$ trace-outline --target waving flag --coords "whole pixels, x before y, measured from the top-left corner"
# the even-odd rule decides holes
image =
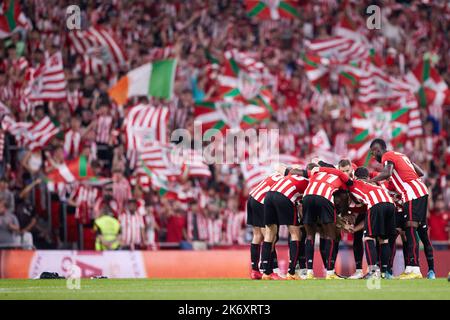
[[[136,183],[139,183],[142,187],[142,183],[144,183],[143,187],[151,188],[157,192],[159,196],[167,199],[179,201],[183,203],[186,203],[190,201],[195,200],[193,193],[188,190],[183,190],[181,186],[173,183],[169,181],[164,177],[160,176],[156,174],[148,167],[144,165],[141,165],[137,174],[137,179]]]
[[[245,0],[246,9],[249,17],[257,17],[261,19],[266,19],[277,20],[281,18],[288,18],[286,19],[298,18],[301,16],[297,7],[298,1],[293,0],[289,1],[271,0]]]
[[[159,192],[159,195],[186,202],[190,197],[186,192],[180,189],[177,183],[178,179],[187,177],[194,178],[210,177],[211,173],[208,166],[204,161],[201,155],[190,149],[184,149],[181,147],[168,144],[164,145],[155,145],[147,147],[139,152],[139,159],[138,166],[134,173],[135,177],[135,182],[145,188],[151,188]]]
[[[27,131],[32,125],[32,123],[26,122],[16,122],[16,121],[11,115],[7,115],[3,117],[1,124],[3,130],[7,132],[8,132],[15,137],[16,141],[19,146],[23,146],[24,145],[25,137]]]
[[[21,11],[20,2],[19,0],[4,0],[0,7],[0,39],[8,37],[16,30],[20,28],[25,28],[27,25],[27,19],[23,12]]]
[[[445,104],[450,104],[450,91],[446,83],[439,74],[437,70],[430,65],[429,59],[424,59],[410,72],[404,77],[410,86],[411,91],[415,93],[422,108],[428,108],[429,113],[437,119],[442,119],[442,106]]]
[[[98,74],[109,75],[113,72],[118,71],[122,66],[126,65],[127,59],[124,51],[117,41],[105,30],[99,27],[91,27],[85,31],[75,30],[69,31],[68,35],[70,44],[74,51],[83,57],[84,61],[84,74]]]
[[[2,116],[10,114],[10,110],[9,107],[4,104],[0,101],[0,120]]]
[[[123,77],[109,90],[109,94],[112,99],[122,106],[130,97],[141,96],[165,98],[166,99],[172,99],[176,67],[176,59],[155,61],[152,63],[148,63],[130,71]]]
[[[5,116],[2,122],[2,128],[14,136],[17,142],[20,146],[24,146],[31,150],[35,150],[43,147],[47,145],[54,136],[60,132],[59,128],[55,126],[51,119],[47,116],[38,121],[34,123],[26,122],[16,122],[15,119],[9,116]]]
[[[67,90],[66,92],[67,83],[65,77],[61,52],[57,52],[47,59],[46,60],[45,64],[38,67],[36,69],[32,68],[28,69],[26,77],[28,81],[24,93],[26,100],[30,102],[35,101],[63,101],[67,99]]]
[[[217,80],[218,90],[215,98],[230,99],[238,99],[243,102],[247,101],[251,104],[265,106],[271,114],[273,111],[271,92],[267,89],[267,85],[273,81],[273,77],[263,63],[257,60],[256,55],[248,52],[241,52],[237,50],[230,50],[225,52],[224,57],[224,63],[219,67],[220,71],[216,79],[210,79],[213,81]]]
[[[410,86],[403,81],[387,74],[381,69],[370,63],[364,65],[364,72],[359,81],[359,93],[358,98],[361,103],[374,103],[380,100],[395,100],[411,93]]]
[[[54,136],[60,132],[59,128],[55,126],[55,125],[48,116],[46,116],[29,127],[25,133],[25,139],[24,144],[31,150],[39,149],[47,145]]]
[[[171,160],[172,154],[171,155],[172,150],[171,145],[163,145],[159,144],[157,145],[149,146],[139,152],[139,157],[141,164],[148,168],[156,175],[164,180],[170,179],[174,179],[181,175],[181,165],[176,164]]]
[[[330,84],[328,64],[329,64],[329,60],[316,55],[303,55],[303,64],[307,78],[311,83],[320,93],[322,90],[322,88],[327,88]]]
[[[140,104],[131,108],[124,120],[124,126],[126,134],[126,139],[128,150],[138,150],[146,145],[153,144],[157,142],[167,143],[168,139],[167,127],[168,123],[169,111],[167,107],[154,107],[150,105]]]
[[[186,175],[190,177],[196,177],[200,178],[205,177],[211,177],[211,172],[208,166],[204,160],[202,153],[192,149],[175,146],[172,151],[172,156],[171,158],[172,162],[181,166],[182,175]]]
[[[366,24],[362,24],[362,20],[359,24],[354,21],[357,19],[361,20],[361,16],[355,14],[351,16],[348,11],[342,13],[341,17],[338,22],[333,28],[333,34],[340,37],[353,40],[360,43],[366,43],[368,42],[366,38],[367,32]],[[363,25],[365,27],[358,28],[359,25]]]
[[[66,162],[59,165],[46,176],[46,179],[49,190],[54,191],[60,188],[57,186],[72,184],[76,182],[86,181],[86,180],[95,178],[95,175],[87,160],[86,156],[81,156],[77,159],[71,160]]]
[[[423,134],[420,114],[415,99],[401,99],[393,105],[385,108],[377,107],[359,111],[354,113],[352,117],[352,126],[354,133],[354,137],[349,143],[349,156],[357,165],[366,165],[370,159],[369,153],[369,148],[371,141],[375,138],[381,138],[395,146],[400,146],[408,139],[416,138]]]
[[[195,121],[201,124],[202,132],[204,132],[209,129],[216,129],[222,131],[229,129],[234,130],[240,128],[248,128],[260,122],[268,119],[270,114],[264,106],[262,106],[251,104],[244,104],[243,102],[235,100],[209,102],[201,102],[196,104],[195,111]]]
[[[210,177],[211,175],[209,168],[203,158],[202,155],[191,149],[187,149],[169,144],[159,144],[157,145],[147,147],[140,152],[139,157],[140,163],[152,171],[152,173],[164,180],[175,180],[182,176],[195,177]]]
[[[267,158],[263,157],[261,162],[255,164],[251,164],[246,161],[242,162],[240,166],[243,174],[245,185],[248,191],[255,187],[264,179],[271,174],[275,170],[274,165],[281,163],[290,166],[296,165],[302,168],[306,166],[306,162],[297,157],[291,155],[283,154],[270,154]]]

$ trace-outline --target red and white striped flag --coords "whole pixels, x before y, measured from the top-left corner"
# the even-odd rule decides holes
[[[332,59],[336,60],[341,63],[348,63],[352,61],[359,61],[365,59],[369,57],[369,49],[366,43],[352,39],[336,36],[330,37],[324,39],[320,39],[311,41],[305,40],[305,44],[307,48],[310,52],[325,58]]]
[[[16,141],[19,146],[23,146],[24,144],[25,137],[25,133],[32,125],[31,123],[27,122],[16,122],[16,121],[12,116],[8,115],[6,115],[3,119],[1,123],[1,125],[2,129],[6,132],[8,132],[15,137]]]
[[[150,169],[152,173],[162,178],[163,179],[167,179],[168,177],[179,176],[181,173],[181,166],[174,166],[171,160],[170,151],[168,145],[152,145],[154,146],[149,146],[143,149],[139,152],[139,164],[144,165]]]
[[[24,92],[25,99],[30,102],[37,101],[61,101],[67,99],[67,83],[65,77],[62,57],[61,52],[57,52],[47,59],[44,65],[39,66],[36,68],[29,68],[27,71],[26,78],[28,82]]]
[[[387,74],[381,69],[370,63],[367,63],[363,68],[365,72],[363,76],[361,76],[359,83],[359,101],[363,103],[374,103],[381,99],[387,99],[392,101],[392,99],[398,99],[406,95],[410,94],[410,86],[403,81],[395,78]]]
[[[33,124],[29,128],[25,133],[25,137],[24,144],[31,150],[39,149],[47,145],[54,136],[60,131],[51,120],[48,116],[47,116]]]
[[[0,101],[0,118],[5,115],[11,114],[10,113],[10,109],[4,104]]]
[[[423,125],[422,121],[418,102],[414,95],[410,94],[400,98],[394,105],[394,107],[403,108],[409,108],[409,117],[407,125],[407,132],[406,134],[408,138],[414,138],[423,136]]]
[[[271,154],[266,157],[261,157],[262,161],[256,164],[251,164],[247,162],[241,162],[241,169],[247,189],[250,190],[257,186],[261,181],[271,174],[272,174],[277,164],[282,163],[289,166],[296,165],[302,167],[306,166],[306,162],[295,156],[287,154]]]
[[[167,133],[167,129],[169,117],[169,111],[167,107],[154,107],[150,105],[140,104],[131,108],[124,121],[124,125],[126,134],[127,146],[129,151],[142,149],[146,146],[154,144],[156,142],[167,143],[168,139]]]
[[[181,174],[186,175],[190,177],[211,177],[211,172],[208,166],[204,160],[203,155],[195,150],[186,148],[174,147],[171,153],[171,161],[176,165],[181,166]]]
[[[69,40],[71,45],[75,52],[83,56],[84,62],[84,74],[98,74],[109,75],[118,70],[122,66],[126,65],[127,61],[125,52],[116,40],[105,30],[99,27],[91,27],[84,31],[75,30],[69,32]]]
[[[186,149],[170,145],[154,145],[141,150],[140,155],[140,161],[146,166],[155,174],[159,176],[163,179],[175,178],[181,176],[186,175],[190,177],[211,177],[211,172],[208,167],[201,154],[191,149]]]
[[[59,132],[59,128],[54,125],[54,124],[48,116],[45,117],[35,123],[25,122],[16,122],[15,119],[10,116],[5,116],[1,124],[3,130],[8,132],[15,137],[17,142],[19,146],[25,146],[31,150],[35,150],[43,147],[48,144],[51,139]]]

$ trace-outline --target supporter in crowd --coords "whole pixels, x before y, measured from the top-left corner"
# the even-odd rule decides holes
[[[144,219],[142,215],[138,213],[137,201],[133,198],[128,200],[127,205],[123,212],[119,217],[121,232],[121,248],[133,250],[138,249],[145,249],[146,239]]]
[[[9,190],[8,181],[7,179],[3,178],[1,179],[0,180],[0,200],[3,200],[7,210],[10,212],[14,212],[15,210],[15,199],[13,192]]]
[[[20,228],[19,223],[17,217],[6,208],[6,204],[4,200],[0,200],[0,246],[3,248],[16,248],[21,246],[20,236],[19,238]]]
[[[446,208],[442,195],[439,195],[436,199],[434,208],[431,212],[429,220],[430,238],[436,241],[445,242],[449,240],[450,230],[449,226],[450,222],[450,210]]]

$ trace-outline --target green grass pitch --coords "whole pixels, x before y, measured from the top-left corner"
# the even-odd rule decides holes
[[[381,280],[380,289],[368,290],[366,280],[317,280],[295,281],[255,281],[244,279],[156,279],[82,279],[79,290],[71,290],[66,288],[66,280],[27,280],[1,279],[0,284],[0,300],[9,299],[139,299],[158,299],[165,300],[178,299],[182,300],[189,299],[197,300],[228,299],[234,300],[251,299],[280,299],[284,300],[291,299],[391,299],[450,299],[450,283],[447,279],[425,280]]]

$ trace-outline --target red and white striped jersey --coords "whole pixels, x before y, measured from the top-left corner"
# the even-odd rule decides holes
[[[416,172],[411,162],[408,157],[403,154],[393,151],[387,151],[382,157],[382,162],[385,166],[389,161],[394,166],[391,178],[392,178],[392,182],[398,192],[402,194],[402,201],[407,202],[419,198],[423,196],[428,195],[428,190],[426,186],[422,181]]]
[[[145,227],[143,216],[137,212],[133,214],[127,210],[120,215],[119,219],[121,227],[121,236],[122,240],[125,245],[141,244],[143,240],[141,234],[142,231]]]
[[[189,241],[198,240],[207,240],[208,238],[208,218],[206,218],[203,214],[199,213],[195,214],[193,212],[189,211],[187,214],[187,237]],[[198,234],[198,239],[194,239],[194,224],[195,222]]]
[[[77,158],[80,152],[81,138],[81,133],[76,131],[70,130],[65,133],[64,140],[64,151],[66,155],[67,158]]]
[[[26,69],[29,65],[29,63],[25,57],[20,57],[20,58],[13,60],[12,63],[13,68],[17,70],[22,70]]]
[[[108,210],[112,211],[114,217],[118,217],[119,214],[117,201],[113,199],[108,203],[103,199],[103,195],[97,199],[95,203],[93,212],[94,216],[94,219],[98,218],[103,212],[101,211],[104,210],[108,205]]]
[[[352,186],[348,187],[349,190],[354,197],[361,202],[367,205],[368,210],[373,206],[379,203],[390,203],[394,204],[394,202],[387,190],[379,186],[375,185],[359,180],[354,180]]]
[[[245,224],[246,216],[244,211],[240,211],[236,212],[232,210],[227,208],[222,213],[223,221],[224,223],[223,228],[224,232],[222,242],[229,244],[239,244],[243,243],[243,232],[247,226]]]
[[[72,194],[71,197],[75,202],[77,204],[75,213],[75,217],[83,223],[89,223],[91,219],[94,219],[94,207],[96,203],[100,198],[100,192],[98,188],[93,187],[79,184]]]
[[[113,190],[113,198],[117,201],[119,212],[121,212],[125,205],[128,199],[132,197],[131,191],[131,187],[127,179],[123,178],[118,181],[114,181],[112,186]]]
[[[80,105],[81,105],[83,96],[80,90],[76,89],[78,90],[70,91],[68,89],[67,94],[67,100],[70,110],[71,113],[73,114]]]
[[[341,180],[338,175],[330,173],[322,172],[318,172],[311,176],[309,180],[309,184],[304,193],[304,196],[309,195],[316,195],[321,196],[325,198],[331,202],[334,203],[333,197],[333,193],[339,189],[344,187],[345,185]]]
[[[264,200],[265,196],[272,186],[278,181],[284,177],[284,176],[277,172],[261,181],[255,188],[254,188],[250,191],[249,195],[255,199],[257,201],[264,204]]]
[[[398,193],[395,187],[392,182],[392,179],[391,179],[380,182],[380,186],[388,192],[394,202],[396,206],[396,211],[398,212],[402,212],[403,210],[403,205],[402,194]]]
[[[289,174],[281,179],[270,188],[270,191],[273,191],[281,193],[294,203],[300,196],[304,194],[308,186],[309,180],[302,176],[296,175],[291,175]]]
[[[222,239],[223,220],[219,218],[220,219],[209,218],[207,221],[208,241],[208,245],[213,245],[221,243]]]
[[[99,116],[97,120],[96,137],[96,142],[99,143],[108,144],[110,140],[111,136],[111,132],[113,120],[113,117],[109,115],[105,116]]]

